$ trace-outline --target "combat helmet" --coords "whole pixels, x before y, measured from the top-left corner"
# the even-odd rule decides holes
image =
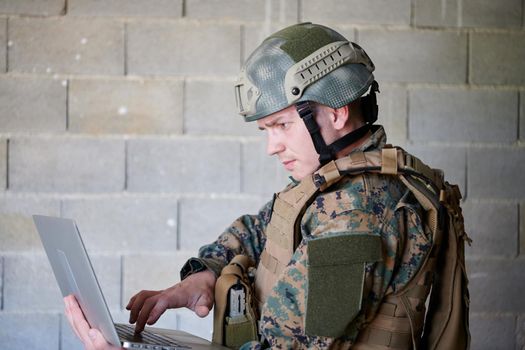
[[[290,26],[277,32],[265,39],[262,43],[246,60],[235,85],[235,95],[238,112],[244,117],[245,121],[255,121],[292,105],[296,106],[312,137],[316,150],[320,156],[320,163],[323,164],[334,158],[336,152],[359,139],[369,130],[370,126],[377,118],[377,109],[375,93],[379,88],[373,77],[374,65],[363,49],[358,45],[347,40],[339,33],[327,27],[307,22]],[[330,145],[326,145],[320,133],[309,102],[315,102],[334,108],[339,108],[357,99],[370,89],[370,93],[361,102],[361,107],[366,124]]]

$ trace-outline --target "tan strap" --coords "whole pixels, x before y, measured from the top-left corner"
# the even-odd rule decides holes
[[[221,272],[221,275],[226,275],[224,274],[230,275],[234,275],[241,279],[242,279],[243,273],[243,272],[242,268],[235,264],[231,264],[230,262],[230,264],[224,267]]]
[[[282,264],[280,264],[279,260],[270,254],[265,250],[262,251],[260,263],[262,263],[271,273],[279,275],[282,270]]]
[[[387,330],[374,328],[366,328],[360,335],[358,341],[360,343],[365,343],[382,346],[393,349],[407,349],[407,344],[411,344],[411,338],[410,331],[407,333],[402,333],[392,332]]]
[[[341,177],[341,175],[338,169],[337,165],[335,161],[331,161],[320,169],[317,173],[325,178],[325,182],[320,188],[321,191],[329,187],[334,183],[338,181]]]
[[[383,148],[381,155],[381,174],[391,174],[396,175],[398,172],[398,150],[395,148]]]
[[[431,168],[425,164],[418,158],[408,153],[405,153],[405,163],[406,167],[414,170],[414,171],[423,175],[430,180],[440,189],[444,187],[443,172],[440,170]]]

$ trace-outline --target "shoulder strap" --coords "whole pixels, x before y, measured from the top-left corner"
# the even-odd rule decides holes
[[[464,222],[460,205],[461,194],[457,185],[446,184],[440,195],[440,200],[446,209],[446,226],[443,232],[443,236],[436,266],[436,282],[433,287],[426,319],[422,342],[422,348],[431,350],[460,349],[470,349],[469,314],[469,303],[468,280],[465,267],[464,248],[465,241],[470,245],[471,241],[464,229]]]

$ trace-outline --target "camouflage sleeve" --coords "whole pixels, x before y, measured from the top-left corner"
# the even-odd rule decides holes
[[[236,220],[220,235],[216,241],[210,244],[203,246],[199,249],[199,259],[211,270],[218,276],[223,267],[229,263],[233,257],[239,254],[248,255],[256,264],[258,262],[266,241],[265,230],[271,215],[273,200],[265,204],[261,209],[257,215],[243,215]]]
[[[240,350],[261,350],[266,349],[260,342],[256,341],[251,341],[242,345],[239,349]]]

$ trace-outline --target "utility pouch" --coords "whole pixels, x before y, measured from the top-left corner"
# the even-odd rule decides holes
[[[305,328],[306,335],[336,337],[352,333],[355,330],[349,329],[349,325],[361,308],[364,278],[364,272],[365,264],[382,260],[381,247],[381,237],[368,234],[349,234],[337,236],[315,239],[308,242],[308,257],[309,261],[308,278],[308,289]]]
[[[221,271],[221,275],[217,280],[215,288],[215,298],[213,342],[220,344],[233,349],[237,349],[245,343],[253,340],[257,340],[258,335],[257,330],[257,314],[254,305],[254,301],[251,280],[248,278],[247,271],[253,264],[247,256],[238,255]]]
[[[257,332],[254,326],[255,322],[250,315],[244,315],[234,318],[226,317],[225,322],[224,345],[228,347],[237,349],[244,344],[249,341],[257,339]]]

